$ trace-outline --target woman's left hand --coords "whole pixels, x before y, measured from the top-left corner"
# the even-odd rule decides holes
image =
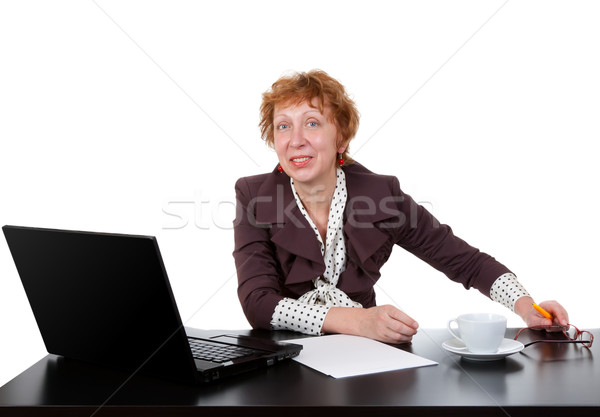
[[[545,317],[539,312],[532,307],[533,301],[530,297],[523,297],[516,301],[515,312],[521,316],[527,325],[528,327],[545,326],[549,326],[554,325],[566,327],[569,322],[569,317],[565,308],[558,301],[545,301],[537,304],[554,317],[550,319]]]

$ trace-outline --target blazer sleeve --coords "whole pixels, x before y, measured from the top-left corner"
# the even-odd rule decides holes
[[[236,218],[234,222],[234,248],[233,255],[236,266],[238,282],[238,295],[244,314],[253,328],[269,329],[272,316],[276,306],[283,297],[280,292],[279,278],[280,274],[273,245],[270,239],[269,225],[259,225],[255,220],[255,213],[253,207],[253,197],[246,178],[241,178],[236,183]]]
[[[452,230],[448,225],[442,224],[429,212],[422,206],[417,204],[410,196],[402,192],[397,178],[394,177],[392,188],[394,196],[399,196],[398,201],[400,211],[404,220],[404,226],[400,228],[397,244],[443,273],[452,280],[462,284],[467,289],[474,287],[490,298],[490,290],[493,284],[501,275],[512,271],[489,255],[470,245],[466,242],[453,234]]]

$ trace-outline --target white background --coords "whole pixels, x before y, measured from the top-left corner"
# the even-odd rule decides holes
[[[0,224],[6,224],[152,235],[158,239],[183,321],[191,327],[237,329],[248,327],[237,300],[232,231],[234,183],[238,177],[270,171],[276,164],[276,155],[261,142],[257,125],[261,95],[279,76],[291,70],[323,69],[346,85],[362,115],[360,130],[350,149],[356,159],[377,173],[398,175],[402,188],[468,241],[512,268],[537,301],[556,298],[568,308],[573,323],[585,327],[600,327],[595,307],[598,294],[599,174],[597,146],[600,114],[599,5],[593,1],[369,1],[232,1],[15,1],[0,2]],[[522,325],[519,318],[474,291],[467,291],[398,247],[385,267],[377,289],[379,303],[396,303],[426,328],[444,327],[448,319],[469,310],[506,313],[511,326]],[[4,239],[0,244],[0,385],[45,355],[45,349]]]

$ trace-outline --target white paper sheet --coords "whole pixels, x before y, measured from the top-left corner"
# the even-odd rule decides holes
[[[345,335],[328,335],[324,336],[287,340],[287,342],[303,345],[303,349],[294,360],[325,374],[336,378],[340,378],[396,370],[435,365],[438,363],[364,337]]]

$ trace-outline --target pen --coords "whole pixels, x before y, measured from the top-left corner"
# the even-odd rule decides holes
[[[536,310],[546,318],[551,319],[553,319],[553,316],[537,304],[533,303],[532,305],[535,310]]]

